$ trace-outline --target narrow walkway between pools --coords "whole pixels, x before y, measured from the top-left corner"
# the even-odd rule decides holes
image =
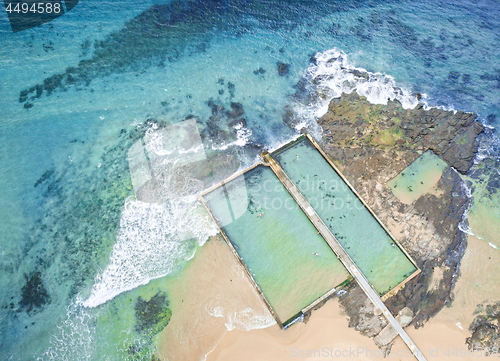
[[[291,181],[280,166],[268,153],[264,153],[263,157],[288,191],[297,203],[321,234],[342,263],[376,307],[378,307],[391,325],[397,332],[406,344],[417,360],[422,361],[426,360],[422,353],[416,346],[394,317],[387,308],[379,296],[356,265],[349,256],[338,241],[297,188]]]

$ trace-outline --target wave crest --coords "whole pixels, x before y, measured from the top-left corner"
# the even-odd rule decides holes
[[[386,104],[390,101],[398,100],[405,109],[414,109],[419,102],[419,96],[406,89],[397,86],[394,78],[388,75],[370,72],[365,69],[356,67],[349,61],[348,56],[342,51],[334,48],[323,52],[318,52],[311,60],[311,65],[306,69],[304,77],[311,91],[315,95],[312,101],[305,106],[301,105],[295,110],[301,121],[294,127],[298,130],[307,126],[315,127],[313,120],[324,115],[328,110],[328,106],[331,100],[340,97],[343,93],[349,94],[355,91],[361,96],[365,96],[370,103],[377,104]]]

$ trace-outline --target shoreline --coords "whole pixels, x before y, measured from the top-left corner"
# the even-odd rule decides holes
[[[269,360],[283,360],[299,358],[298,351],[333,349],[338,352],[357,351],[344,358],[351,360],[382,360],[382,356],[376,356],[377,347],[373,341],[353,328],[348,327],[348,316],[343,310],[337,297],[329,300],[320,308],[313,311],[307,323],[297,323],[284,332],[276,325],[263,329],[246,331],[232,330],[225,333],[212,352],[208,354],[206,361],[222,361],[231,360],[248,361],[255,360],[255,349],[259,352],[259,358]],[[409,326],[405,330],[429,360],[446,358],[466,361],[479,359],[479,353],[468,355],[465,339],[471,335],[467,328],[474,318],[475,304],[495,301],[495,296],[500,294],[500,284],[487,275],[491,273],[500,273],[500,253],[491,248],[488,243],[473,236],[468,236],[469,245],[464,256],[461,275],[454,290],[455,297],[451,306],[443,309],[419,329]],[[409,350],[398,336],[394,342],[389,359],[396,357],[400,360],[414,360],[413,356],[408,355]],[[311,357],[306,359],[326,359],[322,356],[317,358]],[[484,292],[477,292],[480,288]],[[455,352],[457,357],[451,354]],[[294,356],[292,351],[296,351]]]
[[[487,275],[495,273],[486,268],[481,275],[474,272],[478,265],[486,265],[482,257],[498,258],[500,265],[500,254],[483,241],[462,232],[458,226],[471,201],[462,186],[466,177],[453,170],[457,168],[463,175],[474,164],[471,155],[476,155],[476,133],[482,132],[473,114],[455,113],[435,109],[428,112],[419,108],[414,111],[402,110],[396,101],[386,106],[375,105],[356,95],[347,95],[331,101],[328,113],[320,119],[319,124],[323,127],[325,138],[321,146],[388,228],[398,239],[416,261],[423,272],[385,302],[394,316],[404,307],[409,307],[415,316],[407,333],[424,354],[434,351],[432,342],[439,339],[439,333],[448,329],[451,337],[440,340],[451,347],[466,347],[465,338],[471,334],[467,329],[472,321],[477,304],[484,301],[485,293],[470,297],[472,280],[492,281],[489,287],[499,291],[488,296],[489,301],[494,302],[494,295],[500,293],[500,287]],[[249,299],[234,298],[235,303],[226,303],[223,309],[198,306],[196,313],[174,316],[162,335],[159,350],[163,358],[173,351],[172,335],[191,333],[191,338],[198,338],[198,344],[190,344],[190,360],[253,360],[255,349],[263,359],[280,359],[300,356],[292,350],[310,350],[326,347],[336,350],[363,349],[373,353],[357,354],[354,360],[376,360],[375,352],[394,352],[398,355],[409,351],[399,337],[380,348],[372,340],[386,325],[376,313],[364,294],[356,284],[347,290],[348,297],[333,298],[312,313],[305,323],[297,323],[285,331],[280,330],[278,325],[259,327],[224,322],[231,313],[236,315],[243,304],[248,304],[262,316],[269,313],[248,280],[240,279],[238,283],[221,284],[218,280],[234,273],[236,262],[228,247],[217,247],[217,243],[212,240],[203,247],[202,252],[230,258],[225,260],[226,271],[217,277],[221,267],[215,272],[209,269],[210,261],[200,254],[189,271],[182,292],[197,300],[198,305],[210,305],[209,295],[198,293],[217,279],[217,287],[212,296],[222,302],[216,295],[234,292],[252,294]],[[433,183],[428,191],[410,204],[403,204],[384,184],[402,171],[427,149],[443,154],[448,166],[438,181]],[[430,120],[433,135],[415,146],[411,141],[420,137],[420,125],[411,123],[417,118],[424,128],[429,126],[425,118],[440,119],[435,132]],[[207,327],[205,335],[188,325],[194,314],[196,320]],[[450,151],[471,138],[463,157]],[[375,112],[375,121],[360,123],[359,116]],[[211,272],[214,280],[199,283],[200,275]],[[462,135],[446,138],[450,128]],[[255,313],[245,321],[252,322]],[[362,127],[362,134],[353,130]],[[447,141],[448,146],[443,146],[443,138]],[[238,274],[245,276],[241,268]]]
[[[470,334],[468,328],[473,319],[477,303],[484,302],[484,294],[470,295],[472,280],[493,281],[488,287],[500,292],[500,287],[487,275],[496,273],[484,268],[482,276],[476,273],[477,264],[485,265],[481,257],[497,257],[500,264],[500,254],[486,243],[464,233],[457,228],[471,201],[462,190],[463,178],[449,166],[426,193],[410,204],[401,203],[384,184],[390,179],[404,170],[419,154],[428,149],[443,153],[448,165],[457,166],[463,174],[473,165],[473,159],[463,159],[449,152],[465,139],[475,139],[480,129],[475,121],[475,115],[435,110],[429,112],[419,109],[412,111],[401,110],[396,101],[385,106],[372,105],[362,97],[351,95],[331,102],[329,112],[318,122],[323,126],[325,137],[322,147],[362,196],[376,192],[367,198],[368,203],[416,260],[423,272],[394,296],[387,300],[386,304],[394,315],[406,305],[416,314],[411,327],[407,328],[408,334],[423,353],[433,357],[433,344],[435,340],[455,348],[466,347],[465,340]],[[311,350],[326,347],[335,350],[353,348],[374,351],[364,355],[357,353],[355,359],[376,360],[375,352],[391,352],[404,358],[407,348],[399,337],[380,349],[371,339],[386,325],[367,304],[366,296],[355,286],[347,291],[352,297],[333,298],[312,313],[305,323],[298,323],[282,332],[278,325],[245,331],[240,326],[230,331],[218,330],[216,340],[212,339],[213,348],[200,357],[209,361],[234,359],[253,360],[255,351],[259,349],[259,357],[266,359],[283,359],[300,356],[295,350]],[[403,133],[392,124],[383,125],[394,116],[407,117],[411,123],[413,117],[438,116],[442,111],[446,118],[437,125],[438,133],[415,149],[411,144],[412,137],[418,137],[418,126],[410,125],[410,130]],[[379,120],[368,127],[381,127],[382,136],[377,129],[369,130],[357,121],[344,120],[339,130],[337,117],[359,116],[360,110],[352,104],[378,109],[378,117],[385,113],[389,120]],[[446,138],[450,145],[436,149],[434,144],[441,142],[443,134],[438,128],[453,127],[455,117],[462,122],[461,137]],[[440,300],[437,304],[429,304],[426,313],[420,314],[427,298],[437,294]],[[378,135],[364,146],[363,140],[367,131]],[[471,141],[466,152],[476,155],[477,142]],[[393,161],[383,161],[392,150],[400,153]],[[396,212],[387,209],[386,204],[399,204]],[[452,268],[446,260],[459,250],[458,258],[452,258]],[[389,133],[396,137],[394,144],[387,144]],[[348,142],[349,136],[354,140],[361,139],[357,147]],[[364,132],[361,136],[351,129],[361,126]],[[447,338],[440,338],[438,334],[449,329]],[[430,241],[414,243],[428,236],[432,237]],[[461,191],[459,201],[451,195]],[[491,302],[495,302],[494,293],[487,297]],[[449,227],[456,228],[455,234],[449,234]],[[341,147],[343,156],[336,150],[334,146]],[[335,135],[345,140],[338,141],[331,137]],[[420,288],[419,297],[411,295]],[[436,209],[450,209],[446,214]],[[429,214],[422,219],[421,210]],[[240,287],[249,287],[241,282]],[[374,155],[379,158],[372,161]]]

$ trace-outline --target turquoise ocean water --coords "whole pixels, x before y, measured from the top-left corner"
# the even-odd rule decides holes
[[[82,0],[70,13],[40,27],[12,34],[5,11],[0,11],[0,228],[0,359],[17,360],[128,359],[148,341],[148,330],[133,325],[134,306],[140,296],[151,291],[155,281],[178,271],[214,231],[213,225],[186,218],[180,228],[174,205],[146,204],[134,201],[129,165],[129,150],[136,140],[131,135],[151,117],[173,125],[191,115],[197,117],[200,132],[210,128],[213,136],[203,138],[205,148],[220,149],[238,158],[242,168],[255,162],[256,149],[271,149],[293,137],[295,132],[283,123],[284,107],[291,104],[310,125],[331,96],[354,90],[369,96],[370,101],[381,102],[394,97],[394,86],[403,89],[398,97],[409,107],[415,103],[412,93],[420,92],[429,105],[477,112],[481,121],[498,130],[500,124],[500,5],[494,1],[258,1],[110,1]],[[246,122],[236,141],[218,137],[217,127],[228,127],[213,121],[214,104],[231,109],[230,102],[240,102]],[[329,75],[323,85],[326,100],[297,103],[292,94],[297,93],[307,100],[307,87],[297,86],[300,80],[324,73]],[[368,82],[349,82],[343,70],[354,67],[371,72]],[[483,140],[481,157],[497,155],[498,143]],[[196,206],[195,199],[183,205],[183,210]],[[314,64],[310,58],[320,51]],[[180,236],[189,230],[191,238]],[[152,259],[143,255],[162,255]]]

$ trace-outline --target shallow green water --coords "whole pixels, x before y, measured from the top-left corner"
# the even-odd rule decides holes
[[[379,294],[383,294],[390,290],[414,272],[416,268],[366,208],[342,179],[310,142],[305,138],[292,147],[272,154],[292,181],[315,210]]]
[[[223,186],[204,196],[210,208],[255,280],[282,322],[287,320],[347,278],[347,272],[333,252],[277,178],[270,168],[260,165]]]
[[[399,174],[386,184],[391,188],[394,195],[400,199],[404,203],[410,204],[421,196],[430,191],[439,180],[444,170],[448,167],[447,163],[440,158],[433,152],[428,150],[419,157],[407,167]]]

